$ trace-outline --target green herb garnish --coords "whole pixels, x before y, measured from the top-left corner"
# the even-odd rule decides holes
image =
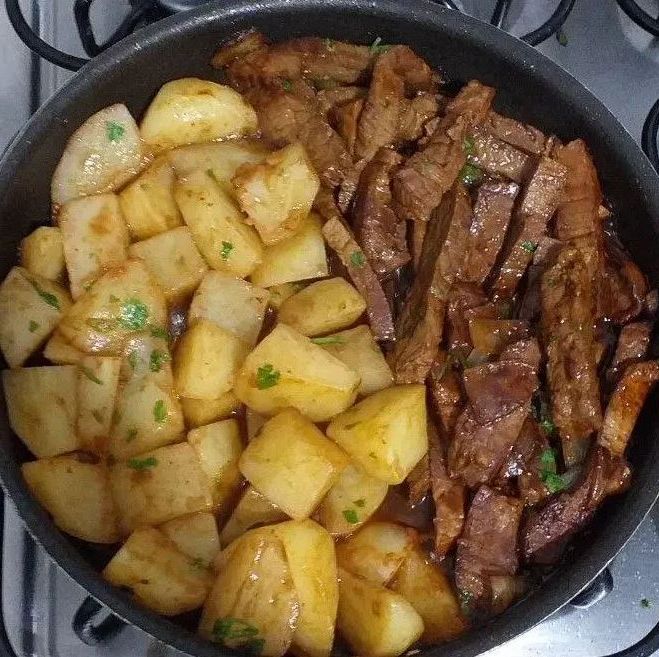
[[[135,428],[131,428],[127,433],[126,438],[126,442],[130,442],[134,441],[137,438],[138,434],[138,430]]]
[[[99,385],[103,385],[103,382],[97,377],[95,375],[91,369],[85,366],[79,365],[80,369],[84,376],[94,383]]]
[[[121,139],[125,132],[124,126],[120,124],[113,121],[107,121],[106,124],[106,131],[107,137],[110,142],[115,142]]]
[[[131,468],[140,471],[148,469],[157,465],[158,461],[155,457],[148,457],[143,459],[136,458],[132,458],[127,461],[127,465]]]
[[[286,92],[290,92],[292,90],[293,86],[291,80],[285,78],[282,82],[282,87]]]
[[[342,513],[346,521],[351,524],[355,524],[359,522],[359,519],[357,513],[354,509],[344,509]]]
[[[369,52],[372,54],[381,54],[389,50],[392,46],[390,45],[382,44],[382,38],[378,36],[369,47]]]
[[[157,423],[162,423],[166,421],[167,415],[167,408],[163,400],[157,400],[154,406],[153,410],[153,414],[154,418]]]
[[[28,281],[39,295],[44,302],[58,310],[60,310],[60,304],[59,300],[57,296],[44,290],[37,282],[31,279],[27,279]]]
[[[168,340],[169,336],[167,330],[161,327],[153,326],[150,329],[150,333],[152,337],[156,337]]]
[[[355,506],[362,508],[364,507],[366,503],[364,499],[362,498],[361,498],[357,500],[352,501]]]
[[[311,338],[312,342],[318,345],[344,344],[344,340],[339,336],[326,336],[324,337]]]
[[[546,473],[542,478],[544,484],[548,491],[553,494],[561,491],[565,489],[566,485],[563,479],[560,475],[553,473]]]
[[[33,320],[30,320],[29,325],[29,331],[30,333],[34,333],[40,326],[40,324]]]
[[[568,44],[568,40],[567,36],[563,30],[562,28],[559,28],[556,33],[555,35],[556,39],[561,46],[566,47]]]
[[[469,187],[479,184],[483,178],[483,172],[477,167],[471,164],[467,163],[462,168],[459,173],[459,177],[464,184]]]
[[[120,324],[125,328],[129,330],[139,330],[145,328],[149,314],[149,309],[143,302],[136,298],[132,298],[123,303],[121,308],[119,320]]]
[[[475,142],[474,138],[470,136],[464,138],[463,145],[463,149],[464,153],[468,156],[472,156],[476,155],[476,151]]]
[[[228,647],[244,651],[251,655],[255,656],[260,655],[263,650],[265,643],[264,639],[258,637],[259,629],[240,619],[228,617],[225,618],[217,619],[212,629],[212,640]]]
[[[350,261],[354,266],[359,267],[363,267],[365,263],[365,257],[362,251],[357,250],[350,254]]]
[[[566,483],[562,476],[557,473],[556,453],[553,449],[549,448],[542,451],[540,458],[540,477],[548,491],[553,494],[566,488]]]
[[[537,248],[537,243],[530,241],[526,240],[528,241],[523,241],[521,244],[521,248],[531,254],[535,252]]]
[[[257,388],[261,390],[275,386],[278,382],[280,378],[280,372],[274,369],[272,364],[267,363],[257,369],[256,382]]]
[[[222,241],[221,258],[226,261],[229,257],[234,247],[233,243],[226,241]]]
[[[646,598],[642,598],[640,602],[641,607],[646,608],[646,609],[651,607],[652,606],[652,602],[648,599]]]
[[[159,372],[164,364],[170,360],[170,356],[167,352],[160,350],[153,350],[150,355],[150,370],[153,372]]]
[[[552,473],[556,473],[557,471],[556,455],[554,449],[549,448],[542,451],[540,458],[540,464],[542,472]]]

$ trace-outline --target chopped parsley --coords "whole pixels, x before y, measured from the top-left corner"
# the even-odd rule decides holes
[[[33,320],[30,320],[29,325],[29,331],[30,333],[34,333],[40,326],[40,324]]]
[[[238,618],[226,617],[215,620],[212,630],[212,640],[217,643],[236,649],[240,649],[250,655],[256,656],[261,654],[266,641],[262,638],[258,638],[259,631],[256,627]]]
[[[154,418],[157,423],[162,423],[166,421],[167,415],[167,408],[163,400],[157,400],[154,406],[153,410],[153,414]]]
[[[113,121],[107,121],[106,124],[106,131],[107,137],[110,142],[115,142],[120,140],[123,136],[125,132],[125,128],[123,125]]]
[[[151,326],[150,329],[150,333],[152,337],[156,337],[168,340],[169,337],[168,332],[163,327]]]
[[[131,428],[127,433],[126,438],[126,442],[130,442],[134,441],[137,438],[138,434],[138,430],[135,428]]]
[[[119,321],[122,326],[129,330],[138,330],[142,329],[146,326],[149,315],[149,309],[143,302],[135,298],[130,298],[122,305],[120,313]]]
[[[557,469],[556,456],[554,449],[550,448],[543,450],[540,456],[540,465],[543,472],[556,473]]]
[[[462,168],[459,173],[459,177],[465,185],[470,187],[479,184],[483,178],[483,172],[477,167],[471,164],[467,163]]]
[[[371,54],[378,55],[383,53],[389,50],[393,46],[382,44],[382,38],[378,36],[369,47],[369,51]]]
[[[359,508],[363,508],[364,507],[366,503],[364,499],[362,498],[353,501],[353,504]]]
[[[540,456],[540,477],[548,491],[553,494],[566,488],[566,484],[562,476],[557,473],[557,469],[556,456],[555,451],[551,448],[543,450]]]
[[[226,261],[229,257],[231,253],[235,246],[230,242],[226,241],[222,241],[221,258]]]
[[[357,513],[354,509],[344,509],[342,513],[346,521],[351,524],[358,524],[359,520]]]
[[[473,137],[467,135],[463,142],[463,149],[464,153],[468,156],[473,156],[476,154],[475,141]]]
[[[646,598],[642,598],[640,602],[641,607],[646,608],[646,609],[651,607],[652,606],[652,602],[648,599]]]
[[[60,310],[60,302],[57,296],[44,290],[37,282],[31,279],[27,279],[32,286],[44,302],[58,310]]]
[[[291,80],[285,78],[282,82],[282,87],[286,92],[290,92],[292,90],[293,86]]]
[[[344,340],[339,336],[327,336],[323,337],[312,338],[311,341],[316,344],[319,345],[344,344]]]
[[[568,44],[568,38],[563,29],[559,28],[555,34],[556,39],[561,46],[566,47]]]
[[[551,418],[549,417],[544,417],[539,424],[543,431],[548,435],[553,435],[556,431],[556,427]]]
[[[350,260],[351,264],[357,267],[363,267],[365,263],[365,257],[362,251],[357,250],[350,254]]]
[[[155,457],[149,457],[142,459],[136,458],[132,458],[127,461],[127,465],[131,468],[139,471],[146,470],[153,467],[157,465],[158,461]]]
[[[103,385],[103,382],[96,376],[91,369],[85,366],[79,365],[80,369],[84,376],[94,383],[99,385]]]
[[[159,372],[164,364],[170,360],[170,357],[168,353],[164,351],[155,349],[151,352],[150,357],[150,370],[153,372]]]
[[[566,485],[561,475],[553,473],[545,473],[542,477],[543,482],[548,491],[553,494],[561,491],[565,489]]]
[[[533,254],[536,250],[538,245],[534,242],[526,240],[521,243],[521,248],[527,252]]]
[[[257,369],[256,381],[257,389],[262,390],[275,386],[278,382],[280,378],[280,372],[274,369],[273,364],[266,363]]]

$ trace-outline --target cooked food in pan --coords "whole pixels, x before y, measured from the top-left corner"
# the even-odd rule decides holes
[[[169,617],[199,610],[198,631],[211,641],[255,655],[328,657],[337,641],[361,657],[396,657],[415,645],[448,641],[490,616],[502,612],[535,585],[608,497],[626,490],[632,477],[624,455],[641,409],[659,375],[659,362],[651,359],[651,338],[659,299],[615,237],[615,222],[585,142],[567,141],[495,112],[495,90],[473,79],[450,95],[443,79],[407,46],[361,46],[315,37],[274,44],[251,32],[219,50],[213,59],[216,80],[180,79],[163,85],[138,124],[123,104],[107,107],[88,119],[72,136],[52,177],[52,221],[24,238],[17,264],[0,286],[0,346],[9,367],[2,374],[10,425],[36,459],[22,465],[26,483],[60,529],[82,540],[113,546],[102,576],[133,594],[136,602]]]

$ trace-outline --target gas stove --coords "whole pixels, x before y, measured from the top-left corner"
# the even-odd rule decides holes
[[[659,0],[488,0],[437,0],[441,4],[492,22],[518,36],[522,36],[575,76],[609,107],[629,132],[651,152],[656,149],[651,128],[659,123],[659,109],[650,114],[659,94]],[[2,521],[0,657],[173,657],[178,654],[132,627],[125,627],[103,612],[93,616],[82,589],[64,574],[27,535],[11,503],[5,501]],[[517,639],[487,653],[485,657],[545,657],[549,654],[574,657],[602,657],[623,651],[643,638],[659,622],[659,508],[654,509],[622,552],[590,588],[555,615]],[[19,0],[27,25],[42,39],[66,55],[49,52],[50,58],[74,68],[85,58],[132,31],[175,12],[203,4],[198,0]],[[38,106],[73,74],[30,52],[17,37],[4,10],[0,9],[0,152]],[[623,652],[626,657],[659,657],[650,647]]]

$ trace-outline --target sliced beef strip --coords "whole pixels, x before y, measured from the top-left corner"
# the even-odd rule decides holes
[[[230,63],[251,53],[267,48],[268,44],[267,40],[263,34],[255,30],[251,30],[241,34],[236,38],[224,43],[215,53],[211,61],[211,65],[217,69],[222,69]]]
[[[535,162],[533,158],[494,136],[483,128],[476,126],[469,137],[473,145],[469,150],[467,160],[472,164],[494,177],[504,177],[517,183],[525,182],[533,170]]]
[[[338,214],[327,220],[322,229],[323,235],[327,243],[338,255],[347,270],[351,280],[366,302],[369,322],[376,339],[382,341],[395,339],[395,332],[391,310],[377,276],[346,223]],[[363,257],[355,256],[361,253]]]
[[[659,361],[648,361],[630,365],[625,371],[610,399],[606,409],[601,431],[597,442],[608,449],[613,456],[623,456],[635,425],[646,399],[659,379]]]
[[[452,285],[464,259],[464,250],[471,219],[471,209],[467,193],[459,184],[446,198],[433,216],[424,241],[420,265],[397,326],[397,343],[393,353],[391,363],[397,383],[423,383],[435,358],[442,336],[447,303]]]
[[[519,307],[518,314],[520,318],[532,322],[537,320],[541,312],[541,298],[540,291],[542,275],[546,270],[553,265],[563,246],[562,242],[553,238],[544,235],[540,240],[536,249],[533,255],[533,259],[528,271],[526,287]]]
[[[343,104],[335,106],[330,112],[329,119],[331,123],[344,140],[349,152],[353,155],[357,136],[359,120],[364,104],[364,98],[356,98]]]
[[[447,311],[446,324],[446,334],[449,350],[454,356],[466,358],[472,349],[471,338],[469,331],[469,319],[477,317],[490,317],[494,318],[498,316],[495,306],[488,303],[486,295],[478,285],[468,283],[456,282],[451,289]]]
[[[488,114],[485,125],[488,130],[497,138],[529,154],[540,156],[545,153],[547,138],[541,131],[534,127],[511,118],[503,116],[493,111]]]
[[[378,276],[383,277],[409,262],[410,256],[407,247],[405,222],[398,219],[391,207],[390,173],[403,159],[394,151],[383,147],[363,169],[355,197],[352,214],[352,224],[357,238]]]
[[[495,297],[506,299],[512,298],[533,257],[533,253],[546,231],[548,222],[557,208],[566,179],[566,170],[564,166],[547,157],[542,157],[523,192],[519,203],[514,213],[490,288]]]
[[[317,92],[316,97],[317,102],[322,115],[327,119],[330,115],[332,110],[352,101],[359,99],[363,99],[366,95],[367,89],[363,87],[353,86],[342,86],[334,88],[321,90]]]
[[[612,456],[608,450],[601,446],[595,446],[590,453],[581,480],[573,490],[561,493],[540,509],[531,512],[522,530],[522,540],[524,556],[528,561],[547,564],[557,560],[568,539],[583,528],[591,519],[597,508],[606,497],[624,489],[629,481],[629,471],[623,459]]]
[[[467,252],[464,265],[460,276],[463,281],[482,285],[493,267],[503,243],[505,234],[510,221],[514,203],[520,188],[516,183],[492,182],[484,182],[478,189],[474,206],[474,216],[467,244]]]
[[[652,324],[649,322],[636,322],[628,324],[622,328],[619,335],[615,352],[606,375],[607,381],[610,385],[616,383],[630,365],[637,363],[645,359],[648,352],[652,330]]]
[[[490,578],[502,575],[515,575],[519,565],[517,544],[518,534],[523,508],[523,501],[500,494],[486,486],[481,486],[474,497],[468,512],[463,533],[458,542],[456,557],[456,584],[459,591],[468,596],[478,608],[490,608],[493,602]]]
[[[427,452],[409,474],[406,479],[408,487],[408,494],[410,505],[415,506],[423,502],[429,494],[431,485],[430,475],[429,458]]]
[[[424,222],[407,221],[408,245],[412,258],[414,270],[418,271],[420,262],[424,238],[427,231],[428,224]]]
[[[561,437],[564,457],[568,466],[576,465],[583,456],[591,435],[601,427],[602,417],[599,382],[597,372],[597,349],[592,324],[594,302],[590,277],[582,253],[577,249],[568,246],[561,249],[555,265],[543,273],[541,287],[542,311],[541,327],[547,359],[547,379],[550,392],[552,417]]]
[[[492,357],[497,356],[508,346],[529,336],[530,330],[528,322],[516,319],[494,319],[482,317],[469,318],[469,335],[474,349],[482,356]]]
[[[520,340],[506,347],[501,353],[499,357],[499,361],[515,361],[523,363],[529,366],[536,372],[538,372],[541,364],[541,354],[540,347],[536,338],[532,338]]]
[[[452,436],[459,416],[464,406],[464,393],[458,377],[452,367],[452,360],[444,350],[440,350],[429,372],[428,381],[433,408],[439,420],[439,425],[444,436]]]
[[[487,87],[476,81],[470,81],[447,106],[446,112],[423,148],[412,155],[394,177],[393,190],[396,211],[399,217],[419,221],[428,221],[433,211],[454,183],[466,159],[464,143],[469,130],[486,116],[494,96],[494,89]]]
[[[406,99],[402,101],[398,119],[398,123],[396,133],[396,143],[401,144],[418,140],[424,135],[424,128],[437,114],[439,110],[439,104],[436,93],[422,92],[410,100]]]

